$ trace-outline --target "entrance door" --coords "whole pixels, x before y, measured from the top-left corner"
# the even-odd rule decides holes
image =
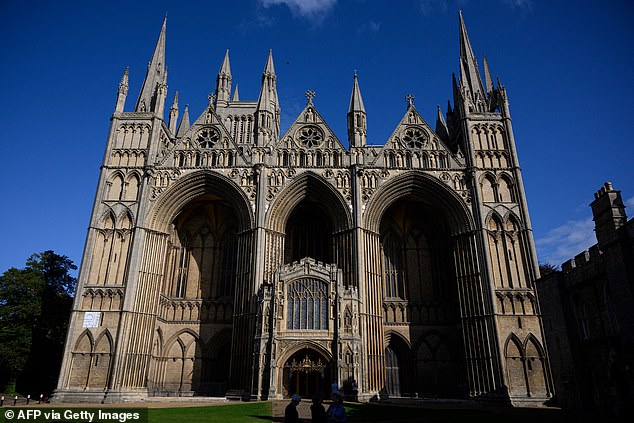
[[[329,390],[330,367],[325,358],[315,351],[309,348],[305,348],[297,352],[290,357],[284,365],[283,378],[283,384],[285,396],[289,397],[296,393],[305,398],[311,398],[317,393],[328,394]]]
[[[386,390],[389,395],[394,396],[401,396],[400,387],[400,376],[399,369],[398,358],[396,354],[392,348],[388,347],[385,351],[386,373]]]

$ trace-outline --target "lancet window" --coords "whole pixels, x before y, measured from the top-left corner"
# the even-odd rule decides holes
[[[302,278],[289,283],[287,286],[287,302],[288,306],[287,319],[287,328],[295,330],[328,330],[328,287],[327,283],[316,279],[308,278]]]
[[[383,243],[384,267],[385,295],[386,298],[402,298],[404,293],[402,288],[403,284],[402,262],[401,251],[401,245],[398,238],[395,234],[391,233],[386,238]]]

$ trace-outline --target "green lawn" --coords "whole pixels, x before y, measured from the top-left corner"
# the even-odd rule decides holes
[[[558,410],[546,409],[522,409],[502,407],[487,407],[436,405],[420,407],[399,406],[390,404],[375,404],[345,403],[346,408],[350,423],[356,422],[411,423],[416,422],[433,423],[437,422],[502,423],[557,423],[565,421],[570,417]],[[165,408],[149,409],[149,423],[216,423],[282,422],[282,417],[272,419],[272,402],[254,402],[200,407]],[[577,418],[577,423],[587,421],[582,418]]]
[[[196,423],[200,422],[209,423],[217,422],[228,423],[270,422],[272,414],[272,404],[269,402],[256,402],[252,403],[241,403],[237,404],[202,407],[167,408],[159,409],[149,409],[148,412],[149,423]]]

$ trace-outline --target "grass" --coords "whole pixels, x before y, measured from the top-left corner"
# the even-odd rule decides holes
[[[252,403],[245,403],[225,405],[198,407],[166,408],[148,409],[148,419],[149,423],[172,423],[176,422],[185,423],[209,423],[213,422],[232,423],[243,423],[271,421],[272,417],[272,404],[269,402],[256,402]]]
[[[449,405],[440,407],[436,406],[416,407],[385,404],[375,404],[345,403],[345,407],[349,418],[349,422],[382,422],[386,423],[407,422],[418,422],[433,423],[437,422],[502,423],[536,423],[552,423],[565,421],[566,416],[559,410],[498,407],[494,408],[472,407],[453,407]]]

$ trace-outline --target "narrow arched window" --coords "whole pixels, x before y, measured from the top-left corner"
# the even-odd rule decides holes
[[[401,298],[403,295],[402,288],[402,274],[401,246],[397,236],[392,233],[386,237],[383,243],[384,269],[385,298]]]
[[[295,330],[328,330],[328,288],[327,283],[316,279],[308,278],[303,278],[293,281],[287,285],[287,311],[287,328]]]
[[[237,251],[236,234],[229,234],[226,240],[223,250],[219,291],[219,297],[231,297],[234,295],[235,283],[235,275]]]

